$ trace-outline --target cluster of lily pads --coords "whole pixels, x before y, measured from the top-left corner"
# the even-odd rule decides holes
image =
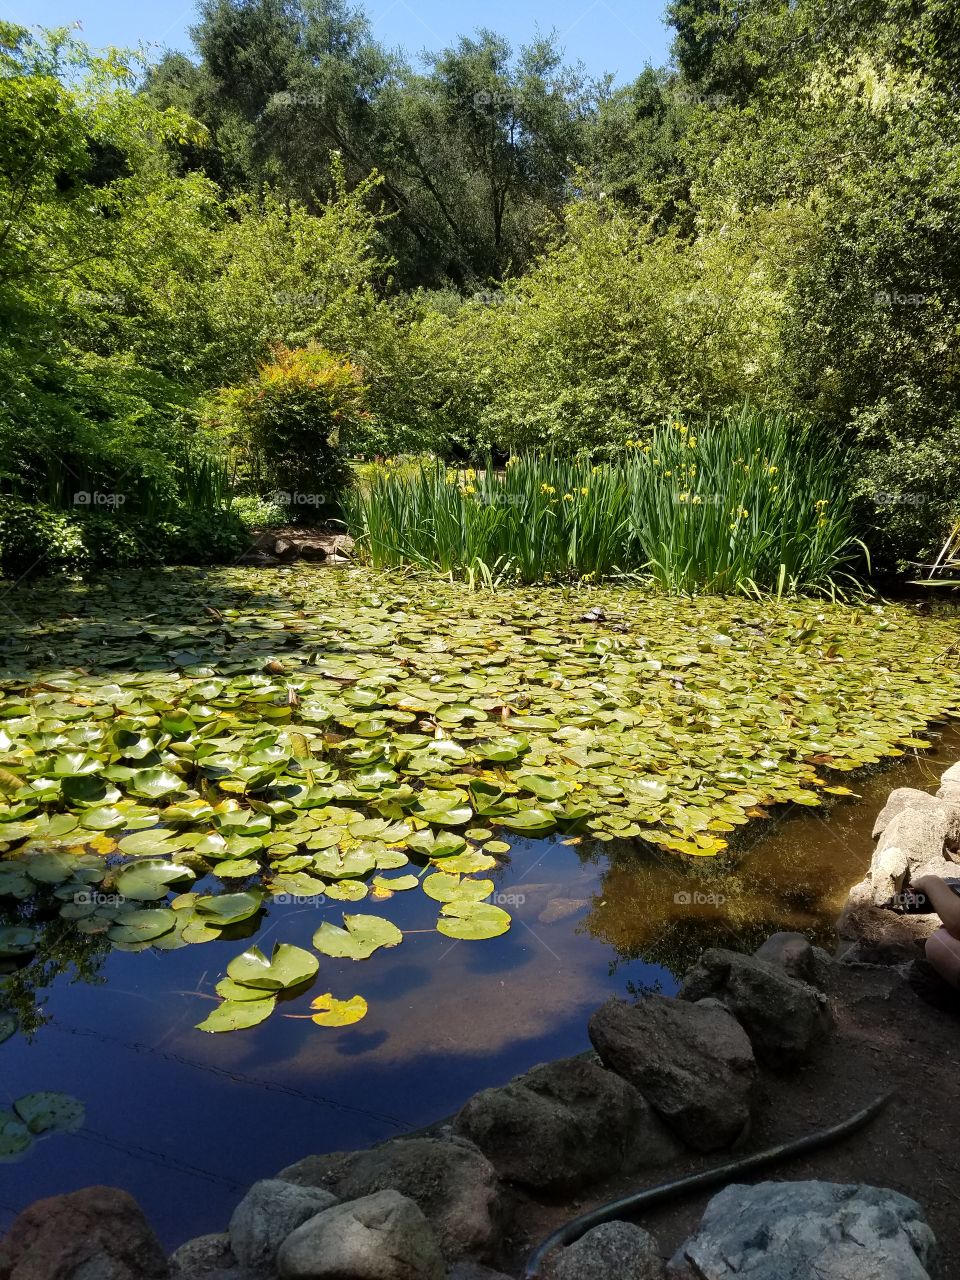
[[[81,1128],[85,1119],[85,1109],[82,1102],[67,1094],[51,1091],[36,1091],[16,1098],[9,1109],[0,1109],[0,1162],[11,1162],[25,1155],[38,1139],[54,1133],[73,1133]],[[0,1015],[0,1044],[17,1030],[17,1020],[7,1015]]]
[[[438,903],[437,932],[462,940],[492,938],[509,928],[510,916],[489,901],[495,882],[484,877],[510,849],[509,837],[559,832],[642,841],[681,855],[712,856],[724,850],[735,830],[776,803],[819,804],[822,792],[847,793],[825,770],[848,771],[921,745],[923,725],[960,707],[960,672],[947,655],[956,636],[948,621],[918,618],[898,608],[653,597],[629,590],[523,591],[486,595],[434,580],[397,581],[365,571],[233,570],[145,573],[89,586],[34,586],[7,599],[21,621],[0,647],[0,897],[17,904],[46,891],[76,928],[126,951],[204,943],[255,917],[272,895],[316,896],[352,904],[419,889]],[[277,992],[308,980],[310,954],[294,947],[268,960],[246,952],[207,1024],[271,1010]],[[355,956],[356,915],[335,940],[325,923],[313,941],[325,954]],[[31,925],[15,920],[0,932],[0,958],[30,954]],[[216,887],[203,893],[192,886],[212,875]],[[343,1012],[320,1005],[316,1022]]]

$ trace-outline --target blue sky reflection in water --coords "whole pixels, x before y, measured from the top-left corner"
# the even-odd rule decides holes
[[[753,827],[740,859],[685,869],[676,858],[618,847],[515,838],[510,864],[494,874],[498,893],[513,895],[511,931],[483,943],[457,942],[434,932],[435,905],[421,893],[397,894],[388,913],[406,931],[402,949],[380,951],[363,963],[325,958],[310,991],[283,1002],[268,1021],[247,1031],[214,1036],[193,1029],[213,1006],[213,986],[246,942],[221,940],[176,951],[106,954],[97,983],[71,982],[67,973],[38,993],[47,1021],[29,1043],[19,1034],[0,1046],[2,1107],[24,1092],[43,1088],[73,1093],[87,1104],[87,1125],[76,1135],[55,1135],[37,1143],[20,1163],[0,1166],[0,1226],[33,1199],[100,1182],[124,1187],[137,1197],[164,1242],[171,1248],[194,1235],[222,1229],[247,1185],[308,1153],[362,1146],[398,1135],[453,1113],[475,1090],[504,1081],[540,1061],[588,1049],[586,1017],[603,999],[657,986],[671,994],[679,974],[705,945],[751,948],[776,928],[799,928],[827,943],[846,890],[868,864],[873,817],[893,785],[935,788],[938,772],[960,751],[960,732],[949,730],[935,756],[910,757],[856,784],[860,801],[838,802],[828,814],[794,809]],[[271,903],[253,940],[267,951],[278,940],[307,947],[321,918],[337,923],[348,904]],[[356,1026],[334,1031],[284,1013],[306,1015],[311,997],[327,989],[342,998],[361,992],[369,1002],[368,1016]],[[722,903],[676,901],[683,893],[712,895]]]

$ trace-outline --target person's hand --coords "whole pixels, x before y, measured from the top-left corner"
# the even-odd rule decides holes
[[[930,883],[937,880],[937,877],[929,875],[924,875],[919,877],[916,881],[912,881],[906,888],[906,891],[912,891],[915,893],[926,893]]]

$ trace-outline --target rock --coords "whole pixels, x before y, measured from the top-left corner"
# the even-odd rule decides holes
[[[384,1191],[332,1207],[311,1218],[291,1233],[280,1248],[277,1260],[279,1274],[286,1280],[445,1280],[446,1269],[438,1244],[428,1222],[419,1208],[412,1200],[393,1190]]]
[[[297,549],[295,543],[286,538],[278,537],[274,542],[273,555],[283,563],[289,563],[297,558]]]
[[[612,998],[590,1018],[589,1035],[603,1062],[637,1088],[661,1117],[693,1148],[708,1152],[733,1143],[746,1129],[750,1118],[757,1073],[753,1049],[744,1030],[730,1013],[716,1004],[697,1004],[650,995],[634,1006]]]
[[[455,1264],[447,1274],[446,1280],[512,1280],[501,1272],[492,1270],[485,1266],[469,1261],[462,1261]]]
[[[552,898],[538,915],[538,921],[542,924],[552,924],[574,916],[589,905],[589,899]]]
[[[184,1243],[169,1257],[170,1280],[240,1280],[236,1257],[230,1248],[230,1237],[228,1233],[216,1233],[195,1238]]]
[[[873,888],[868,878],[851,889],[837,925],[838,936],[841,942],[840,959],[846,964],[896,965],[906,963],[922,957],[926,940],[940,924],[936,914],[920,914],[904,915],[876,906],[873,901]]]
[[[456,1131],[474,1142],[503,1178],[536,1190],[550,1192],[573,1191],[618,1172],[631,1172],[642,1166],[664,1162],[678,1154],[679,1148],[640,1093],[626,1080],[586,1058],[576,1057],[538,1066],[502,1087],[483,1090],[468,1101],[454,1122]]]
[[[696,1235],[684,1243],[670,1262],[670,1274],[690,1274],[710,1280],[859,1280],[928,1280],[935,1265],[935,1240],[918,1203],[894,1191],[863,1185],[845,1185],[814,1181],[764,1182],[753,1186],[730,1185],[709,1201]]]
[[[498,1179],[493,1166],[474,1144],[460,1137],[399,1138],[365,1151],[310,1157],[281,1172],[280,1178],[304,1185],[320,1186],[332,1191],[341,1200],[353,1200],[386,1189],[395,1190],[412,1199],[426,1216],[448,1261],[467,1256],[487,1257],[500,1235],[501,1208]]]
[[[232,1251],[242,1266],[253,1269],[272,1268],[278,1249],[287,1236],[309,1218],[337,1203],[337,1197],[325,1190],[313,1187],[299,1186],[285,1180],[271,1179],[255,1183],[234,1211],[228,1228]]]
[[[829,956],[822,948],[814,947],[804,935],[794,932],[778,932],[771,935],[754,953],[756,958],[779,967],[791,977],[818,987],[823,987],[829,979],[831,960]]]
[[[933,874],[949,874],[950,862],[948,850],[956,847],[960,831],[960,809],[941,803],[915,808],[905,808],[885,826],[872,860],[869,876],[873,890],[873,902],[879,906],[901,890],[904,882],[918,878],[923,867]]]
[[[0,1280],[165,1280],[169,1273],[166,1256],[137,1202],[127,1192],[113,1187],[91,1186],[74,1192],[39,1200],[20,1213],[0,1245]]]
[[[296,539],[295,545],[300,559],[311,561],[323,561],[327,559],[328,552],[323,542],[315,538]]]
[[[927,792],[907,787],[892,790],[883,808],[877,816],[872,833],[874,839],[882,835],[891,820],[907,808],[922,808],[938,805],[938,799]]]
[[[758,1059],[777,1070],[795,1067],[806,1061],[815,1045],[829,1029],[831,1020],[825,996],[813,986],[789,976],[779,967],[756,957],[722,949],[708,949],[684,978],[678,998],[689,1002],[712,998],[720,1000],[746,1031]]]
[[[571,1245],[561,1250],[553,1266],[553,1280],[664,1280],[666,1272],[656,1239],[640,1227],[624,1221],[613,1221],[592,1229]]]
[[[254,550],[272,555],[277,538],[277,534],[269,530],[264,530],[254,535],[250,546]]]

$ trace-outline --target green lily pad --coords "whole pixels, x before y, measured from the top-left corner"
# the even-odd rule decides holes
[[[437,927],[438,931],[451,938],[476,941],[494,938],[508,931],[512,919],[507,912],[491,904],[460,899],[445,902]]]
[[[276,997],[271,996],[267,998],[245,1001],[226,1000],[214,1009],[206,1019],[196,1025],[197,1029],[211,1033],[220,1033],[248,1029],[265,1021],[275,1009]]]
[[[315,956],[301,948],[289,944],[279,943],[274,946],[270,960],[256,947],[252,947],[231,961],[227,967],[227,974],[235,983],[267,990],[284,990],[312,979],[318,971],[319,963]]]
[[[367,959],[377,950],[384,947],[394,947],[402,941],[403,935],[400,929],[390,921],[374,915],[344,915],[345,928],[339,928],[327,922],[323,923],[313,936],[313,946],[323,954],[336,958]]]

